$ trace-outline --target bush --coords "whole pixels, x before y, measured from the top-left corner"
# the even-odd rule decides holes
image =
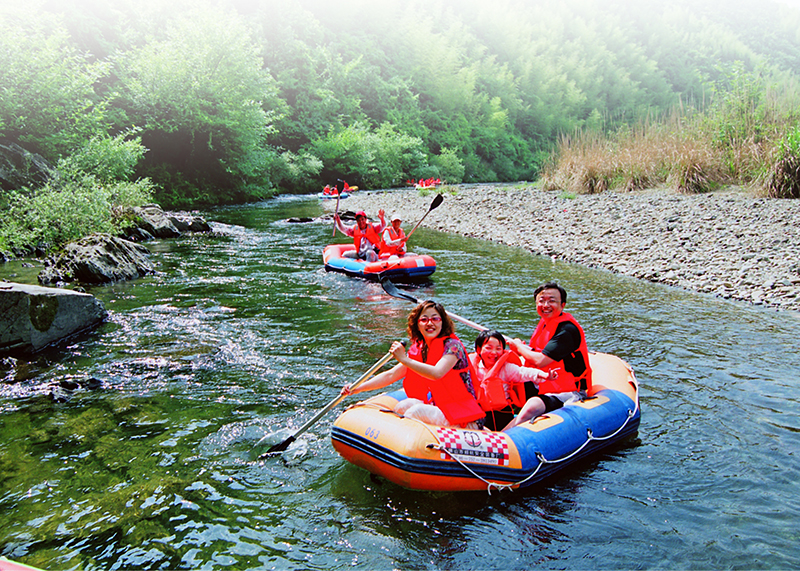
[[[290,151],[286,151],[278,155],[274,155],[269,163],[269,176],[273,184],[277,187],[298,192],[307,192],[319,187],[318,177],[323,167],[322,161],[313,154],[306,152],[294,153]]]
[[[800,198],[800,126],[792,130],[780,142],[777,153],[778,157],[771,170],[767,185],[767,195],[773,198]]]
[[[324,162],[323,177],[355,180],[361,188],[386,188],[400,185],[414,173],[427,166],[427,159],[421,139],[395,131],[394,127],[385,123],[374,132],[365,123],[357,123],[341,130],[329,132],[327,136],[314,142],[313,147],[314,152]]]
[[[456,151],[450,148],[444,147],[439,155],[436,155],[431,158],[432,165],[436,167],[438,171],[437,176],[442,179],[451,184],[457,184],[462,182],[465,172],[465,167],[463,163],[456,154]]]
[[[96,232],[117,233],[126,225],[129,207],[138,206],[151,202],[154,189],[149,179],[128,180],[145,150],[138,138],[129,139],[131,133],[127,132],[114,137],[96,137],[89,141],[83,149],[59,161],[57,168],[59,175],[38,189],[25,188],[7,193],[5,206],[0,216],[0,251],[12,249],[24,249],[32,247],[53,248]]]
[[[85,173],[90,173],[101,183],[106,184],[116,181],[130,180],[138,163],[146,151],[139,137],[134,136],[140,129],[130,129],[114,137],[104,136],[96,136],[89,140],[82,149],[59,161],[58,170],[66,179],[79,178]]]

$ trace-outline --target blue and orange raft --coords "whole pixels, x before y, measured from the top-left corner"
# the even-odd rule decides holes
[[[359,277],[376,281],[388,278],[394,281],[411,281],[422,280],[433,274],[436,269],[436,263],[432,256],[408,253],[402,256],[392,255],[383,255],[377,262],[369,262],[352,258],[344,257],[345,252],[355,250],[355,245],[351,244],[335,244],[326,246],[323,251],[323,262],[327,271],[341,272],[352,277]]]
[[[638,432],[640,413],[637,382],[632,368],[620,358],[606,353],[589,353],[593,373],[593,388],[588,399],[548,413],[504,432],[480,431],[432,426],[416,420],[401,417],[391,411],[394,405],[406,397],[402,390],[382,394],[347,408],[335,421],[331,436],[334,447],[340,455],[353,464],[408,489],[438,491],[461,491],[523,488],[537,483],[584,458],[633,436]]]

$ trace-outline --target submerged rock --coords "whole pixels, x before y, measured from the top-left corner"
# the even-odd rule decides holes
[[[68,290],[7,282],[0,282],[0,354],[21,354],[34,353],[53,343],[99,325],[106,318],[107,313],[102,303],[92,295]]]
[[[131,279],[154,273],[154,269],[148,257],[149,250],[142,245],[106,234],[96,234],[66,245],[61,253],[45,261],[45,267],[38,277],[40,284],[47,285],[62,282],[77,282],[93,284],[102,284]]]

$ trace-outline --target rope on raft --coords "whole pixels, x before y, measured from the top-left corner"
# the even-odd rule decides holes
[[[634,401],[635,405],[634,410],[628,409],[626,421],[615,431],[603,437],[595,437],[590,428],[587,431],[587,439],[581,446],[568,455],[558,459],[552,460],[548,460],[538,451],[536,455],[539,461],[538,465],[534,471],[524,479],[513,483],[507,484],[489,481],[478,474],[465,463],[463,461],[449,453],[445,446],[440,443],[437,437],[424,422],[422,423],[436,440],[438,444],[429,444],[428,447],[444,453],[459,464],[468,472],[473,476],[486,484],[488,494],[491,495],[493,489],[501,490],[506,489],[512,490],[517,487],[519,487],[535,476],[545,464],[556,464],[567,461],[579,453],[592,441],[603,441],[613,438],[623,430],[634,416],[639,409],[638,394],[638,383],[636,389],[637,394]]]

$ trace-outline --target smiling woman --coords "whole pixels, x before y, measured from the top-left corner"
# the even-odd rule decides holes
[[[477,402],[469,369],[469,362],[466,350],[454,332],[454,325],[444,308],[438,303],[429,300],[421,303],[410,313],[407,323],[407,330],[412,344],[407,353],[403,344],[395,341],[389,350],[398,362],[393,368],[378,375],[355,390],[349,384],[342,388],[342,394],[351,394],[383,388],[403,378],[403,387],[408,398],[398,403],[393,410],[404,417],[419,420],[435,426],[457,426],[476,429],[482,428],[485,414]]]

